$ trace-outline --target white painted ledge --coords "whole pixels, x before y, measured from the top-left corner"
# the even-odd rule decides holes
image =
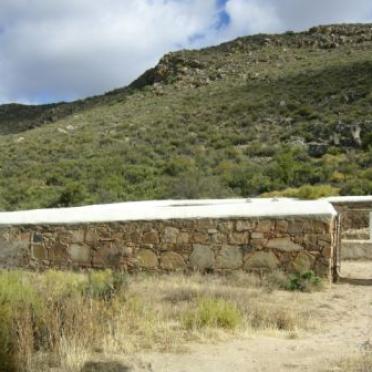
[[[181,219],[224,218],[274,217],[287,216],[320,216],[333,217],[338,213],[329,202],[324,200],[310,201],[302,201],[283,198],[281,199],[217,199],[195,200],[172,200],[131,202],[67,208],[48,209],[8,212],[0,212],[0,225],[58,224],[71,224],[100,222],[139,221]]]

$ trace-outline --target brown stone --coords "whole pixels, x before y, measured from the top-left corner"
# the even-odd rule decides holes
[[[201,219],[196,221],[196,228],[198,229],[207,230],[212,228],[216,228],[217,224],[217,221],[212,219]]]
[[[216,262],[216,267],[220,269],[237,269],[241,267],[243,258],[241,249],[239,247],[233,246],[228,246],[224,245],[221,249],[217,257]]]
[[[158,264],[158,259],[155,253],[152,251],[148,249],[141,249],[137,254],[136,256],[140,267],[148,269],[153,269],[157,268]]]
[[[291,235],[300,235],[302,234],[304,229],[303,222],[304,221],[298,221],[294,220],[296,221],[290,221],[288,225],[288,233]]]
[[[94,250],[93,263],[95,267],[114,267],[116,268],[120,266],[121,259],[124,255],[124,251],[128,247],[123,247],[118,244],[120,243],[115,243],[107,241],[105,243],[101,243],[99,247]]]
[[[200,244],[207,244],[209,241],[209,235],[206,233],[199,232],[195,232],[192,239],[193,241],[193,243]]]
[[[259,220],[256,229],[256,231],[261,232],[267,233],[273,230],[274,226],[273,222],[269,220]]]
[[[281,233],[287,233],[288,231],[289,224],[288,221],[282,220],[278,220],[276,223],[276,230]]]
[[[264,239],[265,237],[264,233],[260,232],[252,232],[251,237],[253,239]]]
[[[276,238],[268,241],[266,245],[267,248],[276,249],[283,251],[289,252],[293,252],[303,250],[303,247],[291,241],[290,238]]]
[[[142,242],[145,244],[150,244],[155,245],[159,244],[159,240],[160,241],[158,232],[155,230],[151,230],[146,232],[143,234]]]
[[[209,269],[213,269],[215,265],[215,256],[213,250],[208,246],[196,244],[194,244],[193,249],[193,251],[189,259],[189,261],[191,268],[196,269],[202,270]]]
[[[241,245],[248,244],[249,240],[249,233],[247,232],[239,232],[241,233],[236,232],[232,232],[229,236],[229,243],[233,245]]]
[[[170,226],[166,227],[164,231],[163,242],[167,244],[174,244],[174,246],[177,242],[177,238],[180,230],[174,227],[168,227]]]
[[[324,247],[322,251],[322,253],[323,257],[330,258],[332,255],[332,247],[333,246],[329,245],[325,247]]]
[[[208,229],[208,234],[210,235],[214,235],[218,233],[218,230],[214,228],[212,229]]]
[[[164,254],[163,254],[160,259],[160,266],[162,269],[169,270],[181,270],[185,269],[186,266],[184,258],[180,255],[174,252],[168,252]]]
[[[256,221],[252,220],[238,220],[236,223],[236,230],[239,232],[248,231],[253,230],[256,226]]]
[[[22,232],[20,235],[20,240],[21,240],[25,241],[30,242],[31,236],[30,232]]]
[[[97,237],[96,233],[94,229],[88,229],[85,236],[85,242],[91,246],[94,247],[97,243]]]
[[[32,246],[32,257],[38,260],[44,260],[48,259],[48,253],[44,246],[40,244],[38,244]]]
[[[315,273],[320,276],[323,277],[331,276],[330,275],[331,260],[330,259],[322,258],[316,261],[314,268]]]
[[[273,252],[269,251],[269,252],[260,251],[252,254],[248,256],[245,260],[244,269],[246,270],[257,269],[261,269],[274,270],[278,268],[280,263],[279,260]]]
[[[56,263],[60,264],[61,263],[67,263],[69,260],[69,256],[67,252],[67,246],[63,245],[58,242],[54,242],[49,248],[48,252],[49,254],[49,259],[52,263]]]
[[[304,251],[305,252],[300,252],[295,259],[291,262],[290,266],[290,270],[295,272],[302,273],[311,270],[315,260],[315,257]]]
[[[184,245],[189,243],[190,239],[189,233],[185,232],[180,232],[178,236],[177,237],[177,245]]]
[[[319,245],[318,244],[318,236],[314,234],[306,234],[308,235],[304,235],[302,239],[303,241],[304,246],[309,250],[314,250],[318,249]]]
[[[129,246],[124,246],[122,249],[122,253],[124,257],[129,257],[133,256],[133,247]]]
[[[218,225],[217,229],[221,232],[225,234],[227,234],[233,231],[234,225],[235,224],[231,221],[222,221],[218,223]]]
[[[77,230],[72,230],[71,233],[71,242],[73,243],[77,243],[81,244],[84,243],[85,237],[85,231],[81,229]]]
[[[85,245],[75,244],[70,244],[72,245],[68,246],[67,251],[73,263],[85,264],[89,265],[91,261],[91,254],[90,249],[89,247]]]

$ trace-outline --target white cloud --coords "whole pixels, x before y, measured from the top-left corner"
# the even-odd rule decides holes
[[[103,1],[95,0],[65,0],[61,2],[52,2],[45,0],[32,0],[33,7],[26,6],[29,1],[23,0],[5,0],[5,4],[1,4],[0,24],[4,32],[0,34],[0,73],[3,78],[0,100],[6,98],[14,100],[39,99],[45,96],[59,98],[85,96],[126,84],[147,68],[155,63],[162,54],[188,44],[188,38],[199,32],[207,29],[215,21],[215,0],[162,1],[114,0]]]
[[[213,44],[247,34],[259,32],[277,32],[292,29],[297,30],[323,23],[366,21],[371,19],[372,5],[370,0],[261,0],[227,0],[223,2],[215,0],[67,0],[60,1],[39,0],[1,0],[0,25],[0,101],[38,101],[81,97],[98,93],[127,84],[145,70],[156,63],[159,58],[168,51],[186,47],[196,47]],[[231,22],[220,29],[215,29],[218,14],[222,7]],[[194,35],[203,35],[197,39]]]
[[[258,1],[234,0],[229,0],[226,4],[226,10],[230,17],[231,23],[227,29],[227,36],[233,37],[246,35],[252,33],[268,33],[277,31],[280,27],[280,21],[272,4]]]

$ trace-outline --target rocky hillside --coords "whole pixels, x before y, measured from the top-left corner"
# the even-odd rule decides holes
[[[330,194],[372,194],[372,24],[319,26],[302,33],[288,32],[282,35],[258,35],[241,38],[218,46],[200,50],[181,51],[163,56],[158,65],[146,72],[128,87],[76,102],[38,106],[0,105],[0,209],[13,209],[60,206],[131,200],[176,197],[192,197],[253,196],[271,193],[309,198]]]

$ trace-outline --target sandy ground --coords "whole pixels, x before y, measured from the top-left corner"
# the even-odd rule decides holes
[[[309,294],[311,303],[317,311],[317,319],[320,323],[316,331],[302,332],[294,337],[287,334],[271,335],[263,333],[242,335],[226,342],[211,344],[188,344],[186,353],[169,353],[149,352],[136,354],[128,365],[128,371],[181,372],[220,372],[277,371],[337,371],[336,363],[342,359],[364,350],[372,349],[372,286],[358,286],[341,283],[333,285],[330,289],[320,292]],[[371,277],[372,262],[343,262],[343,274],[348,276]]]

